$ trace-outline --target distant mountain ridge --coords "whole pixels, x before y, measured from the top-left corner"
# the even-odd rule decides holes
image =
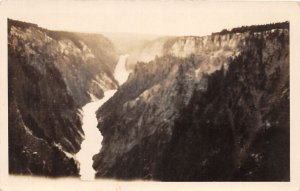
[[[257,32],[261,32],[270,30],[281,29],[289,29],[289,23],[288,21],[284,21],[286,22],[273,23],[262,25],[258,25],[244,26],[233,28],[230,30],[224,29],[220,32],[214,33],[211,34],[219,34],[224,35],[222,34],[239,33],[250,32],[252,33]]]

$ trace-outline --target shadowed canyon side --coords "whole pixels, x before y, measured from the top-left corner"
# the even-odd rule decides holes
[[[289,147],[289,22],[275,24],[236,28],[230,31],[224,31],[203,37],[188,36],[171,38],[157,43],[159,47],[149,44],[150,53],[142,53],[153,57],[146,60],[140,59],[129,78],[118,90],[113,97],[104,104],[97,112],[98,126],[103,136],[101,152],[95,155],[93,165],[97,172],[97,177],[124,179],[144,179],[168,181],[286,181],[290,180]]]
[[[78,176],[78,164],[74,156],[79,151],[83,136],[81,120],[82,116],[81,107],[92,100],[102,98],[105,90],[117,88],[118,84],[113,75],[114,70],[118,57],[111,42],[103,35],[53,31],[41,28],[34,24],[16,21],[8,19],[8,69],[9,139],[9,173],[14,174],[24,174],[54,176]]]

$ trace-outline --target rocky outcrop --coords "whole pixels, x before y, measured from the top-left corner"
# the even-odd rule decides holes
[[[81,125],[81,114],[80,107],[95,97],[102,98],[104,90],[117,87],[117,83],[112,74],[115,66],[117,58],[112,44],[104,37],[99,35],[51,31],[41,28],[36,25],[12,20],[8,20],[8,62],[9,132],[9,173],[57,176],[78,176],[78,165],[73,155],[79,151],[83,136]]]
[[[100,153],[94,156],[94,167],[97,171],[97,176],[122,179],[148,179],[170,181],[275,181],[289,180],[289,32],[288,28],[256,32],[230,33],[199,37],[190,36],[173,38],[162,42],[160,48],[152,48],[159,53],[149,54],[154,56],[146,62],[139,62],[126,83],[121,86],[116,94],[98,110],[97,115],[99,122],[98,126],[103,136],[102,147]]]

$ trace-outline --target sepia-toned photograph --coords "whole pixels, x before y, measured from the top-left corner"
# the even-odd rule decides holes
[[[6,11],[5,45],[7,62],[2,64],[6,65],[7,93],[1,96],[7,97],[7,172],[9,177],[41,179],[56,181],[67,179],[84,182],[114,181],[129,182],[233,182],[292,182],[291,170],[291,121],[290,94],[291,32],[294,22],[291,11],[283,8],[293,4],[276,2],[222,2],[212,4],[181,1],[106,1],[46,1],[42,2],[13,0],[1,3],[0,7],[15,7]]]

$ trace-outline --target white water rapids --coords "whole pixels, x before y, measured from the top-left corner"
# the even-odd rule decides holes
[[[81,150],[77,153],[76,157],[80,164],[80,174],[82,180],[94,180],[95,176],[95,171],[92,166],[93,162],[92,157],[100,151],[102,145],[101,144],[103,138],[100,132],[97,127],[98,122],[95,113],[101,105],[105,103],[108,99],[112,97],[117,90],[108,90],[104,92],[104,97],[100,100],[94,101],[87,104],[82,108],[83,112],[82,126],[85,136],[83,141],[81,145]],[[114,74],[115,79],[118,81],[119,85],[123,84],[127,79],[129,74],[127,71],[125,66],[128,55],[121,55],[117,64]]]

